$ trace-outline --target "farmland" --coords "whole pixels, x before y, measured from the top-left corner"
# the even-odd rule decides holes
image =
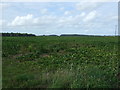
[[[110,36],[108,37],[86,36],[77,36],[73,37],[71,36],[67,37],[61,36],[62,37],[56,36],[38,36],[36,37],[3,37],[2,40],[2,74],[3,74],[2,78],[2,82],[3,88],[30,88],[28,87],[35,88],[115,88],[119,87],[119,77],[117,76],[118,72],[118,48],[119,44],[118,41],[118,37],[114,37]]]

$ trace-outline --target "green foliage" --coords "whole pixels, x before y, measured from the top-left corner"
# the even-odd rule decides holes
[[[118,76],[117,78],[118,70],[118,64],[119,60],[118,56],[118,47],[119,45],[117,37],[90,37],[85,36],[67,37],[61,36],[63,37],[56,37],[52,36],[48,37],[46,36],[42,36],[40,37],[3,37],[2,42],[3,40],[2,45],[3,69],[3,88],[11,88],[15,87],[20,88],[24,87],[39,88],[111,88],[120,87],[118,83],[119,81]]]
[[[16,77],[16,81],[18,82],[22,82],[34,79],[34,76],[33,75],[25,74],[21,74],[17,76]]]

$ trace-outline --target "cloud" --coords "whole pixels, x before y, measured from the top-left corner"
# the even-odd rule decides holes
[[[118,20],[118,16],[114,16],[116,15],[113,16],[109,19],[114,20]]]
[[[6,24],[7,24],[5,20],[0,20],[0,27],[6,26]]]
[[[67,1],[63,0],[0,0],[3,2],[79,2],[79,0],[65,0]],[[118,2],[120,0],[81,0],[81,2],[89,2],[87,1],[92,2]]]
[[[64,15],[70,15],[72,13],[70,11],[66,11],[65,10]]]
[[[97,14],[97,12],[95,11],[93,11],[89,13],[83,20],[84,22],[88,22],[94,20],[96,18]]]
[[[88,5],[84,7],[80,7],[80,8],[76,10],[81,10],[77,12],[73,12],[74,10],[76,11],[74,7],[74,9],[66,10],[66,11],[62,9],[65,9],[61,7],[62,12],[65,12],[63,13],[59,15],[58,16],[59,12],[58,14],[59,11],[54,14],[51,14],[50,11],[47,10],[50,10],[45,8],[40,11],[42,14],[42,15],[35,17],[34,14],[28,14],[24,16],[16,16],[9,24],[9,26],[13,27],[17,27],[19,28],[23,27],[28,28],[25,30],[30,30],[28,29],[35,30],[40,30],[49,31],[49,30],[54,32],[56,30],[57,33],[57,30],[63,30],[63,33],[65,29],[66,30],[69,32],[69,30],[72,30],[74,32],[75,30],[79,32],[79,31],[88,32],[93,29],[99,30],[97,29],[100,28],[105,27],[104,24],[107,18],[105,19],[103,19],[102,14],[103,16],[102,12],[100,17],[99,15],[100,11],[94,10],[95,9],[99,6],[98,4],[94,3],[95,5],[91,7],[89,6],[93,4],[93,3],[89,4],[86,4]],[[88,11],[84,11],[86,7],[90,9]],[[112,21],[114,19],[115,21],[116,17],[114,17],[116,16],[112,17]],[[59,6],[59,8],[57,10],[61,8]],[[84,6],[83,4],[82,6]]]
[[[76,4],[76,9],[81,11],[88,10],[93,10],[99,7],[100,4],[97,2],[81,2]]]
[[[117,6],[113,7],[115,5],[116,5],[115,3],[109,3],[83,2],[78,3],[74,2],[74,3],[35,3],[24,3],[17,5],[18,9],[12,6],[16,6],[16,4],[9,3],[12,7],[6,10],[6,12],[4,12],[4,15],[6,15],[6,20],[8,23],[8,26],[6,26],[6,31],[16,31],[21,32],[25,31],[29,32],[45,34],[53,32],[56,33],[72,32],[75,33],[85,33],[83,32],[89,33],[100,32],[100,30],[102,34],[102,30],[105,31],[105,27],[107,31],[107,29],[111,29],[113,23],[113,28],[115,23],[116,25],[117,17],[116,10],[113,9]],[[3,25],[3,21],[0,21],[0,24]],[[9,15],[11,12],[13,12],[13,14]],[[3,5],[3,7],[6,7],[6,5]],[[109,8],[111,8],[111,11],[109,11]],[[4,21],[4,25],[7,25]],[[8,18],[7,15],[8,15],[10,16]],[[33,4],[37,4],[36,6]],[[108,24],[106,27],[106,23]],[[103,6],[100,5],[102,4]],[[113,6],[111,5],[113,4]],[[22,5],[22,9],[21,7]]]
[[[31,27],[32,28],[33,27],[46,28],[49,26],[51,27],[55,25],[52,24],[56,24],[56,17],[54,16],[49,15],[45,15],[40,17],[36,17],[36,18],[31,14],[29,14],[25,16],[19,16],[15,17],[15,19],[11,22],[8,24],[8,26],[13,27]]]
[[[60,10],[62,11],[66,8],[63,7],[61,7]]]
[[[41,10],[41,14],[47,14],[48,10],[45,8]]]
[[[25,25],[23,26],[27,25],[31,25],[33,22],[33,15],[31,14],[26,15],[28,16],[18,16],[12,21],[13,22],[8,25],[11,26],[22,26]]]
[[[83,11],[80,16],[82,17],[86,15],[85,11],[84,13]]]
[[[54,28],[52,27],[57,28],[61,28],[59,27],[63,28],[67,27],[76,28],[80,27],[80,24],[83,24],[93,20],[96,16],[96,11],[93,11],[87,14],[84,12],[79,13],[81,14],[77,14],[73,16],[74,15],[68,15],[69,12],[66,11],[66,15],[65,16],[49,15],[45,15],[37,17],[33,17],[35,16],[31,14],[29,14],[25,16],[16,16],[13,21],[11,21],[8,25],[8,26],[15,27],[28,27],[28,26],[32,28],[35,27],[43,28],[44,29],[49,27],[50,28]]]
[[[11,6],[7,3],[0,3],[0,9],[7,8],[5,7]]]
[[[50,27],[48,28],[56,27],[56,28],[60,27],[64,28],[62,27],[71,27],[78,24],[81,20],[82,21],[83,12],[82,14],[74,16],[70,16],[70,15],[66,17],[67,16],[60,16],[48,15],[44,15],[39,17],[35,17],[31,14],[29,14],[25,16],[18,16],[14,18],[14,20],[9,23],[8,26],[13,27],[28,27],[28,26],[32,28],[33,27],[37,27],[42,28],[44,29]]]

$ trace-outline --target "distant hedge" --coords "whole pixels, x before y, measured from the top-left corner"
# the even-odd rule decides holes
[[[89,36],[91,35],[87,35],[75,34],[62,34],[59,36]]]
[[[16,36],[20,37],[23,36],[21,37],[32,36],[37,36],[33,34],[21,33],[0,33],[0,36],[13,36],[11,37]]]

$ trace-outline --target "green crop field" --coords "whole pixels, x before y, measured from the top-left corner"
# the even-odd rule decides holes
[[[118,37],[114,37],[110,36],[109,37],[87,36],[73,36],[75,37],[69,36],[70,37],[62,36],[38,36],[36,37],[3,37],[2,40],[2,74],[3,74],[2,78],[2,82],[3,88],[115,88],[120,87],[119,83],[118,70],[118,46],[120,46],[118,42]]]

